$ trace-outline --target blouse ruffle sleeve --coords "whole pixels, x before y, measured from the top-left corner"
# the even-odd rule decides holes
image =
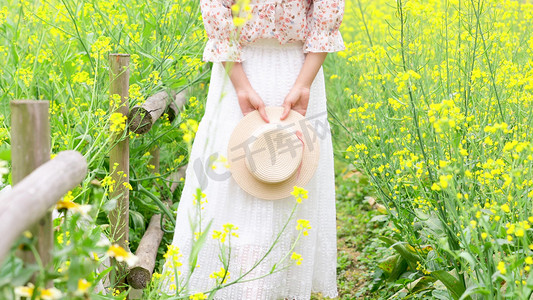
[[[308,22],[307,26],[309,32],[304,45],[304,52],[335,52],[344,50],[345,46],[339,29],[343,18],[345,4],[343,0],[314,0],[308,12],[307,18]]]
[[[203,60],[214,62],[230,61],[241,62],[242,49],[237,36],[237,30],[233,23],[231,8],[232,0],[201,0],[201,11],[204,22],[204,26],[208,39],[203,54]]]

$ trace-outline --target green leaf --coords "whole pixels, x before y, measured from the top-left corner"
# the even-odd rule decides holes
[[[17,274],[12,278],[10,283],[14,286],[20,286],[24,285],[29,281],[33,274],[39,271],[39,267],[36,265],[32,265],[23,269]]]
[[[192,274],[197,264],[198,255],[203,245],[206,241],[213,220],[211,220],[201,234],[198,239],[193,245],[190,256],[189,263],[191,270],[190,274]]]
[[[383,261],[377,266],[382,270],[383,270],[385,275],[387,276],[386,281],[392,282],[399,278],[407,269],[408,265],[405,259],[398,254],[394,254]]]
[[[415,281],[411,284],[409,286],[410,293],[416,293],[429,288],[433,285],[431,284],[436,281],[436,279],[430,276],[423,276]]]
[[[470,299],[469,295],[485,295],[484,299],[488,298],[489,295],[491,295],[491,291],[485,287],[478,285],[472,285],[474,286],[469,286],[462,295],[460,299],[458,300],[469,299]]]
[[[74,138],[74,141],[81,140],[79,141],[84,141],[90,144],[91,143],[93,142],[93,138],[89,135],[87,134],[83,134],[81,135],[80,135]]]
[[[416,268],[416,264],[419,260],[419,259],[415,253],[403,244],[388,237],[382,236],[380,239],[396,250],[407,262],[412,269],[415,270]]]
[[[136,211],[132,210],[130,210],[129,213],[129,215],[133,223],[133,225],[135,229],[140,229],[143,231],[145,230],[146,224],[144,217],[142,214]]]
[[[110,273],[113,269],[113,267],[108,267],[99,273],[97,277],[95,278],[94,282],[99,282],[103,280],[104,280],[105,276]]]
[[[117,205],[117,199],[119,196],[112,198],[107,201],[103,204],[102,209],[103,211],[108,212],[112,211]]]
[[[2,150],[4,151],[0,151],[0,160],[9,161],[11,160],[11,150]]]
[[[447,291],[445,290],[433,290],[431,295],[434,299],[445,300],[449,300],[449,295]]]
[[[379,262],[378,267],[384,271],[387,275],[390,275],[394,269],[397,263],[399,257],[400,257],[398,253],[387,258],[380,263]]]
[[[390,274],[389,277],[388,281],[392,282],[399,278],[407,269],[408,265],[407,261],[402,257],[400,257],[397,261],[397,262],[394,266],[394,268]]]
[[[463,284],[455,277],[447,272],[442,270],[438,270],[438,271],[431,272],[431,276],[432,276],[438,280],[440,280],[446,287],[454,299],[459,299],[463,294],[466,290]],[[470,297],[466,298],[470,300]]]
[[[474,258],[470,253],[462,251],[458,256],[464,258],[471,266],[471,268],[475,268],[477,266]]]
[[[174,214],[168,209],[167,205],[163,203],[160,199],[145,188],[140,184],[138,184],[139,192],[140,192],[147,196],[152,200],[153,200],[155,204],[159,207],[163,214],[167,215],[169,219],[174,226],[176,225],[176,222]]]
[[[373,217],[369,222],[369,223],[378,222],[383,222],[387,221],[389,217],[387,216],[389,215],[377,215]]]

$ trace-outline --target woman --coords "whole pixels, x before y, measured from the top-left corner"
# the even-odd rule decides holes
[[[201,0],[201,9],[206,32],[209,39],[204,52],[204,60],[214,62],[204,116],[200,122],[192,148],[183,191],[177,214],[177,222],[173,245],[179,249],[179,261],[168,255],[163,274],[173,279],[165,282],[166,291],[172,293],[187,285],[190,293],[209,292],[218,282],[227,284],[245,274],[238,282],[216,291],[215,299],[309,299],[312,291],[332,298],[337,296],[336,275],[336,238],[335,193],[332,143],[326,108],[326,99],[322,64],[328,52],[343,50],[344,46],[339,30],[344,8],[344,0],[255,0],[248,4],[227,0]],[[268,106],[284,106],[281,119],[286,118],[291,109],[305,116],[315,126],[320,142],[320,156],[317,170],[305,188],[309,195],[297,208],[296,213],[274,247],[269,251],[276,237],[286,223],[295,204],[295,198],[290,196],[280,200],[262,200],[247,193],[224,171],[229,137],[237,124],[248,113],[257,110],[266,123],[270,120],[264,109]],[[204,233],[208,235],[198,255],[197,264],[188,282],[190,253],[195,243]],[[305,235],[296,240],[302,229],[296,230],[297,218],[309,221]],[[227,247],[222,256],[230,258],[223,264],[220,258],[222,240]],[[173,269],[180,272],[180,281],[176,286]]]

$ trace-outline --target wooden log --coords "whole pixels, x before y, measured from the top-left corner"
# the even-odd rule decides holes
[[[151,279],[152,273],[154,269],[157,251],[163,237],[163,232],[160,225],[161,219],[161,214],[157,214],[152,216],[148,227],[143,237],[140,242],[135,254],[138,258],[138,261],[136,265],[130,269],[127,278],[127,282],[135,289],[143,289],[147,286]]]
[[[15,186],[38,167],[50,160],[50,144],[49,101],[23,100],[10,101],[11,113],[12,181]],[[33,224],[29,230],[37,240],[37,250],[41,261],[44,266],[48,265],[51,261],[51,251],[53,248],[53,231],[51,210],[50,212],[45,211],[39,223]],[[30,251],[21,250],[18,254],[26,263],[32,264],[36,262],[35,255]]]
[[[169,121],[173,123],[179,112],[187,102],[186,93],[185,90],[177,94],[173,91],[169,92],[163,91],[157,93],[147,98],[146,102],[142,105],[133,107],[129,114],[130,123],[129,124],[129,130],[138,134],[145,134],[151,129],[157,120],[164,113],[168,114]]]
[[[174,101],[169,104],[166,111],[164,112],[167,113],[170,122],[173,122],[179,113],[182,108],[184,107],[188,100],[187,99],[186,92],[185,90],[175,95]]]
[[[87,173],[87,163],[84,157],[76,151],[68,150],[60,153],[52,160],[45,163],[39,167],[14,186],[10,191],[3,193],[0,199],[0,224],[9,224],[9,226],[4,226],[0,227],[0,260],[0,264],[9,252],[12,245],[17,239],[27,228],[41,219],[48,211],[63,195],[83,181]]]
[[[153,125],[157,120],[165,111],[167,107],[172,101],[175,96],[175,92],[171,91],[169,92],[165,91],[161,91],[147,98],[145,102],[140,106],[136,106],[132,108],[129,114],[130,123],[129,124],[129,129],[133,132],[138,134],[142,134],[147,133],[151,129]]]
[[[116,207],[109,213],[110,227],[110,237],[112,243],[116,243],[125,249],[129,249],[128,245],[129,231],[129,189],[127,185],[129,185],[129,139],[128,134],[118,134],[112,131],[111,145],[114,145],[110,151],[109,156],[109,162],[111,175],[114,182],[114,190],[110,194],[111,198],[118,197]],[[120,95],[120,101],[114,105],[110,105],[111,113],[120,113],[124,116],[128,116],[129,79],[130,75],[129,66],[130,56],[126,54],[110,54],[109,58],[110,66],[110,95]]]
[[[143,289],[147,286],[151,279],[152,274],[155,267],[155,262],[157,254],[157,251],[163,237],[164,233],[161,228],[161,214],[152,215],[148,228],[143,236],[135,254],[138,258],[138,263],[129,270],[127,280],[130,285],[135,289]],[[185,175],[186,165],[180,168],[177,172],[170,175],[168,179],[171,180],[177,178],[177,180]],[[172,192],[174,192],[178,185],[176,184],[172,184],[169,186]],[[167,200],[166,202],[169,206],[173,203]]]

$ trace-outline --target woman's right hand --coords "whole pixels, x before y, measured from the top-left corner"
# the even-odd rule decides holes
[[[246,90],[236,90],[239,105],[244,116],[253,111],[257,109],[262,119],[267,123],[269,123],[269,120],[265,110],[265,105],[263,101],[254,89],[252,88]]]
[[[223,64],[229,74],[230,79],[235,89],[239,104],[239,105],[244,116],[253,111],[257,110],[262,118],[266,123],[270,123],[265,109],[265,105],[262,99],[252,87],[245,73],[241,63],[237,62],[223,62]]]

